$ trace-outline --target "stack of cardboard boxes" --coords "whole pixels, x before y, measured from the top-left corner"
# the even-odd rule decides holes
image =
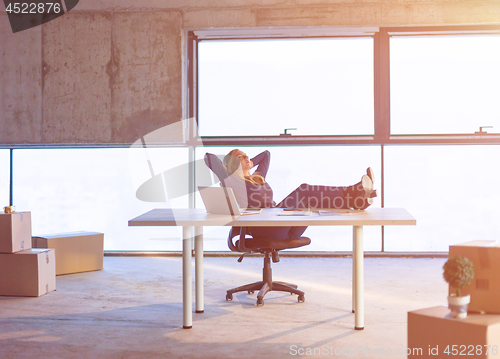
[[[429,308],[408,312],[408,357],[419,357],[446,358],[461,355],[471,355],[475,357],[494,358],[500,357],[500,243],[493,241],[473,241],[462,244],[450,246],[449,256],[461,256],[466,257],[474,263],[474,278],[470,285],[462,289],[462,295],[471,295],[467,319],[455,319],[450,316],[450,312],[446,306]],[[448,293],[453,294],[454,290],[450,288]]]
[[[32,249],[31,238],[31,212],[15,212],[13,213],[0,213],[0,295],[5,296],[33,296],[37,297],[43,295],[56,289],[55,272],[55,251],[52,249]]]

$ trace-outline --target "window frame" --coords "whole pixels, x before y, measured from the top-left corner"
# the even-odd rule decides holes
[[[350,37],[373,37],[374,51],[374,135],[315,135],[301,136],[295,135],[257,136],[198,136],[196,129],[192,130],[188,144],[194,146],[220,146],[236,144],[241,145],[317,145],[321,144],[340,145],[357,145],[361,144],[374,145],[409,144],[500,144],[500,134],[485,133],[481,134],[472,133],[468,134],[414,134],[394,135],[390,133],[390,38],[397,36],[417,36],[487,34],[500,34],[500,25],[479,25],[475,26],[432,26],[410,27],[329,27],[256,29],[252,28],[187,30],[188,41],[187,48],[188,63],[187,86],[187,112],[188,118],[195,118],[198,124],[198,44],[202,41],[241,39],[274,39],[285,38],[289,39]]]

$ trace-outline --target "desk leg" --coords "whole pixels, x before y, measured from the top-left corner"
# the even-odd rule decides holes
[[[204,294],[203,261],[203,226],[196,226],[195,229],[195,282],[196,304],[196,313],[204,313]]]
[[[192,328],[192,272],[191,268],[192,248],[192,226],[184,226],[183,229],[183,328],[188,329]]]
[[[353,284],[352,288],[353,292],[353,311],[355,314],[355,330],[364,330],[364,268],[363,231],[363,226],[354,226],[353,231]]]
[[[356,292],[356,265],[355,250],[356,246],[355,241],[355,235],[354,228],[356,227],[353,227],[353,231],[352,260],[352,313],[355,313]]]

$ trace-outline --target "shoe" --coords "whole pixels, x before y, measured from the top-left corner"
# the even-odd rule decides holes
[[[371,198],[373,191],[373,183],[368,175],[363,175],[360,182],[355,185],[344,188],[344,195],[346,199],[348,208],[363,209],[367,207],[373,203],[373,200]]]
[[[375,182],[375,176],[373,171],[371,167],[368,167],[366,170],[366,172],[368,176],[372,181],[373,185]]]
[[[365,198],[370,198],[371,195],[373,191],[373,182],[371,178],[367,175],[363,175],[359,184],[358,185],[358,190],[360,191],[360,195]]]
[[[364,201],[363,205],[359,207],[354,206],[353,209],[363,210],[367,208],[372,204],[373,204],[373,199],[371,198],[366,198]]]

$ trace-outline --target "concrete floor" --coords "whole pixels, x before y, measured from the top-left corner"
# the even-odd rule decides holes
[[[275,292],[267,296],[263,307],[255,306],[255,294],[236,294],[232,302],[225,302],[225,291],[232,287],[258,280],[261,274],[262,258],[245,258],[242,263],[237,263],[235,258],[205,257],[205,314],[193,314],[193,328],[189,330],[182,329],[182,304],[181,259],[176,257],[104,257],[104,271],[58,276],[56,291],[38,298],[0,297],[0,358],[253,358],[257,356],[269,358],[348,356],[357,358],[392,357],[406,358],[398,353],[406,349],[407,311],[446,304],[447,286],[442,277],[443,258],[365,258],[365,331],[353,330],[354,316],[351,312],[351,275],[352,261],[348,258],[282,258],[280,263],[273,264],[273,279],[293,282],[306,292],[306,301],[298,304],[296,296]]]

